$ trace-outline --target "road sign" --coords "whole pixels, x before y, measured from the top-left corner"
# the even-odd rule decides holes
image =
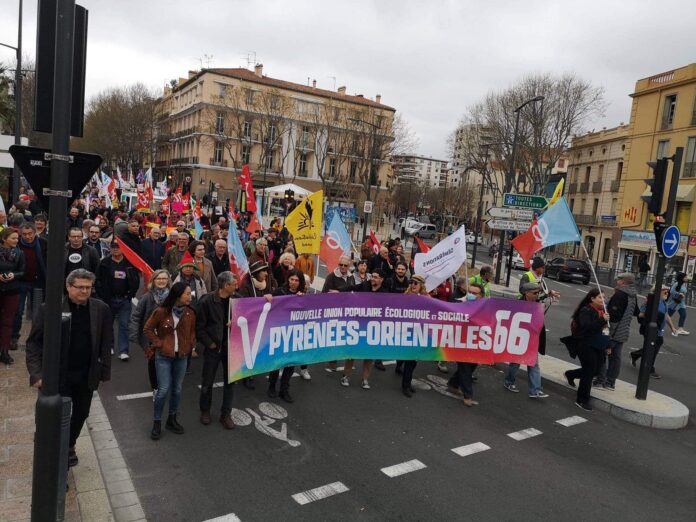
[[[488,209],[488,213],[491,217],[512,220],[532,221],[534,217],[534,211],[530,209],[520,209],[504,207],[493,207]]]
[[[496,219],[492,219],[485,222],[490,229],[497,230],[520,231],[524,231],[528,230],[531,225],[531,221],[509,220]]]
[[[677,226],[671,225],[664,230],[661,235],[660,246],[661,244],[661,251],[666,258],[672,258],[677,253],[681,240],[680,232]]]
[[[43,192],[43,187],[50,187],[51,162],[50,158],[51,150],[26,146],[12,145],[9,150],[11,155],[17,162],[23,174],[38,197],[43,209],[48,211],[49,196]],[[94,154],[70,152],[71,159],[69,166],[68,188],[72,193],[71,198],[78,198],[90,179],[102,163],[102,157]]]
[[[537,195],[515,194],[505,193],[503,199],[503,207],[517,207],[535,209],[542,209],[546,207],[548,202],[545,197]]]
[[[371,201],[366,200],[364,203],[364,207],[363,212],[367,214],[368,214],[372,213],[373,209],[373,202]]]

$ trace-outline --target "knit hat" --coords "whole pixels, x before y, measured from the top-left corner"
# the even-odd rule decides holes
[[[545,261],[540,257],[535,257],[532,261],[531,267],[534,270],[545,266]]]
[[[188,252],[190,251],[185,251],[185,252],[178,267],[178,271],[186,267],[192,267],[196,270],[198,270],[198,266],[197,265],[194,261],[192,255]]]
[[[264,271],[268,271],[268,265],[265,263],[261,261],[257,261],[253,263],[252,263],[249,269],[250,270],[250,274],[253,275],[259,272]]]

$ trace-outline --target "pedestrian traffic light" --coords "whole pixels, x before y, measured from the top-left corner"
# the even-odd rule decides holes
[[[290,202],[294,201],[294,191],[291,189],[287,189],[285,192],[285,201],[288,203],[292,203]]]
[[[646,162],[653,171],[653,176],[644,181],[651,188],[651,194],[643,198],[647,203],[648,211],[656,215],[661,214],[664,191],[667,175],[667,158],[662,158],[655,161]]]

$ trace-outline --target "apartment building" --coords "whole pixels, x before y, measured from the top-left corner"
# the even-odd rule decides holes
[[[308,86],[265,76],[259,63],[253,71],[242,68],[215,68],[189,72],[188,78],[181,78],[174,86],[166,87],[157,105],[155,174],[159,180],[168,177],[174,187],[186,180],[199,195],[214,187],[221,197],[236,197],[238,175],[243,165],[249,164],[256,189],[292,182],[312,192],[324,188],[326,197],[333,200],[362,202],[369,182],[371,189],[371,200],[385,199],[393,181],[388,156],[395,110],[381,102],[381,96],[370,99],[362,95],[348,95],[345,86],[334,91],[318,88],[315,81]]]
[[[630,126],[622,124],[617,127],[589,133],[574,138],[568,151],[568,169],[566,191],[569,205],[582,236],[583,241],[593,263],[597,266],[613,267],[618,253],[618,245],[621,238],[621,230],[618,225],[618,218],[621,183],[624,171],[626,147],[630,139]]]
[[[392,166],[395,177],[403,182],[408,182],[412,181],[421,185],[428,186],[434,188],[445,188],[459,185],[460,178],[453,170],[448,168],[448,161],[435,158],[415,155],[396,155],[391,158]]]
[[[682,243],[677,255],[668,262],[668,270],[685,270],[693,275],[696,258],[696,212],[693,203],[696,192],[696,63],[638,80],[631,96],[633,100],[630,119],[631,139],[626,143],[624,175],[619,196],[621,234],[617,267],[634,271],[640,256],[646,256],[651,266],[655,266],[656,247],[652,229],[653,217],[648,211],[644,198],[650,194],[644,180],[652,175],[647,162],[658,158],[672,156],[678,146],[684,149],[680,179],[676,199],[675,222],[682,234]]]

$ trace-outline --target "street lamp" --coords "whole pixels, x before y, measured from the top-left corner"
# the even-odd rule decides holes
[[[545,100],[543,96],[539,95],[524,102],[514,110],[516,116],[513,137],[513,141],[510,160],[509,169],[506,179],[504,192],[510,192],[514,181],[515,161],[520,114],[522,109],[529,104]],[[496,268],[495,283],[499,285],[502,265],[501,260],[504,247],[506,231],[501,229],[500,238],[500,248],[499,261]],[[508,263],[511,266],[513,254],[511,245],[510,248]],[[511,272],[508,267],[506,285],[509,287]]]
[[[21,109],[22,97],[21,99],[22,90],[21,86],[22,82],[21,74],[22,68],[22,22],[23,0],[19,0],[18,31],[18,43],[16,47],[1,42],[0,45],[12,49],[16,52],[16,63],[14,92],[15,100],[15,145],[21,145]],[[17,201],[19,196],[20,170],[17,161],[15,160],[13,169],[12,180],[12,188],[10,193],[11,201],[12,205]]]
[[[371,196],[372,176],[372,169],[374,158],[374,149],[377,130],[381,129],[380,125],[357,118],[348,118],[348,121],[355,123],[363,124],[372,127],[371,140],[369,152],[370,157],[367,158],[369,162],[369,167],[367,175],[367,181],[366,200],[370,201]],[[363,213],[364,217],[362,237],[363,242],[367,234],[367,229],[369,214]]]

